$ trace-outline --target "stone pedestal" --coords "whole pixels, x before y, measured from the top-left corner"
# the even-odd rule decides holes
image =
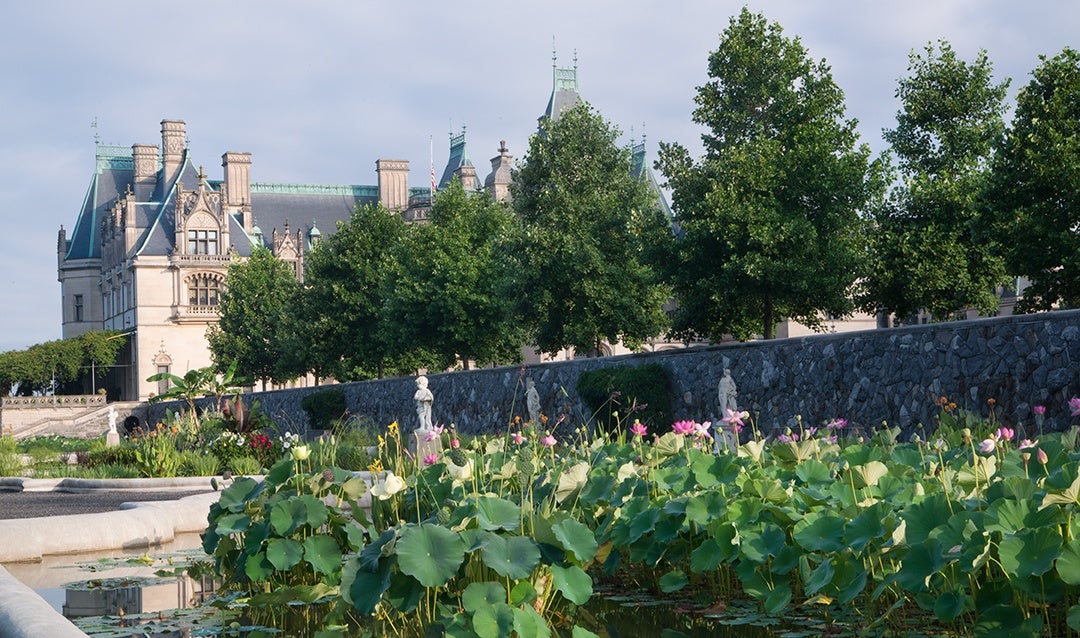
[[[441,436],[437,436],[432,440],[427,440],[430,430],[415,430],[412,435],[412,450],[417,461],[420,462],[425,458],[432,454],[440,454],[443,449]]]
[[[119,445],[120,441],[120,434],[117,432],[106,432],[106,447],[114,447]]]

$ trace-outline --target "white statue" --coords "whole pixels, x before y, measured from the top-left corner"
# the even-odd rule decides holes
[[[719,408],[720,417],[724,417],[728,414],[728,410],[734,411],[738,410],[736,402],[737,390],[735,383],[731,376],[730,369],[725,368],[722,379],[720,380],[718,388]]]
[[[539,394],[535,387],[535,382],[529,377],[526,381],[526,404],[530,419],[533,423],[540,423],[541,407]]]
[[[114,406],[110,405],[108,409],[108,420],[109,434],[117,434],[117,413]]]
[[[426,377],[422,375],[416,378],[417,389],[414,396],[419,423],[418,429],[423,430],[431,430],[433,427],[431,414],[431,410],[433,401],[433,394],[428,388],[428,381]]]

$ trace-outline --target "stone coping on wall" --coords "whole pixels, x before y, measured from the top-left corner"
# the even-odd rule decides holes
[[[0,402],[0,409],[28,409],[62,407],[67,408],[74,408],[98,406],[102,406],[108,403],[105,395],[97,394],[95,395],[66,395],[1,397]]]
[[[725,368],[730,368],[738,390],[738,409],[749,411],[763,432],[771,433],[841,418],[862,431],[896,424],[910,434],[920,424],[931,428],[940,409],[933,403],[942,396],[975,413],[986,416],[988,399],[993,398],[997,417],[1029,428],[1034,426],[1033,406],[1046,405],[1045,424],[1053,430],[1070,426],[1067,399],[1080,394],[1080,309],[889,328],[704,346],[617,356],[433,374],[427,375],[434,398],[432,414],[436,423],[455,423],[462,433],[477,434],[503,431],[516,416],[526,419],[524,377],[534,378],[549,429],[561,419],[564,431],[589,422],[591,412],[575,392],[580,373],[599,368],[657,363],[667,369],[671,376],[672,419],[720,420],[716,387]],[[351,418],[380,430],[396,420],[406,434],[415,427],[414,376],[253,393],[246,397],[260,401],[264,413],[286,429],[303,432],[307,419],[299,403],[304,396],[336,387],[344,393]],[[164,414],[165,404],[156,404],[150,410]]]

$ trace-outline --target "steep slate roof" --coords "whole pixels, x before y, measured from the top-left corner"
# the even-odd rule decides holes
[[[155,201],[149,204],[147,211],[152,217],[147,220],[146,229],[136,243],[135,255],[168,255],[174,246],[175,238],[175,217],[174,202],[177,183],[182,185],[184,190],[189,192],[196,189],[199,183],[199,172],[190,160],[189,151],[185,149],[181,167],[177,177],[172,184],[163,185],[160,178],[155,191]],[[143,220],[139,219],[141,226]]]
[[[644,142],[633,145],[632,149],[631,164],[631,173],[635,176],[647,180],[650,188],[657,196],[659,205],[666,218],[670,221],[673,217],[671,209],[656,177],[648,163],[646,155],[646,146]]]
[[[465,134],[464,126],[460,135],[455,136],[451,135],[450,148],[450,154],[441,179],[438,184],[438,189],[443,189],[449,186],[456,171],[465,166],[473,166],[466,149]]]
[[[553,68],[553,89],[543,116],[553,119],[558,119],[559,114],[565,110],[574,106],[581,101],[577,76],[577,69],[576,64],[574,68]]]
[[[101,258],[101,250],[99,234],[101,220],[108,207],[117,196],[125,192],[127,185],[132,183],[134,172],[134,165],[130,147],[98,145],[95,152],[96,168],[75,225],[70,237],[66,260]]]
[[[251,204],[254,223],[263,233],[263,245],[270,247],[273,230],[283,233],[287,221],[292,234],[298,229],[303,230],[306,239],[313,225],[323,233],[336,232],[338,221],[348,221],[357,204],[378,204],[378,186],[341,186],[252,183],[251,188]],[[249,237],[248,243],[241,240],[245,235],[242,228],[234,221],[231,238],[232,244],[240,255],[250,255],[253,245],[254,237]]]

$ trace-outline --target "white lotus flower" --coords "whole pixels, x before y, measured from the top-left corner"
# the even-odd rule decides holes
[[[380,500],[387,500],[405,488],[405,481],[391,472],[387,472],[384,480],[379,482],[371,488],[371,494]]]

